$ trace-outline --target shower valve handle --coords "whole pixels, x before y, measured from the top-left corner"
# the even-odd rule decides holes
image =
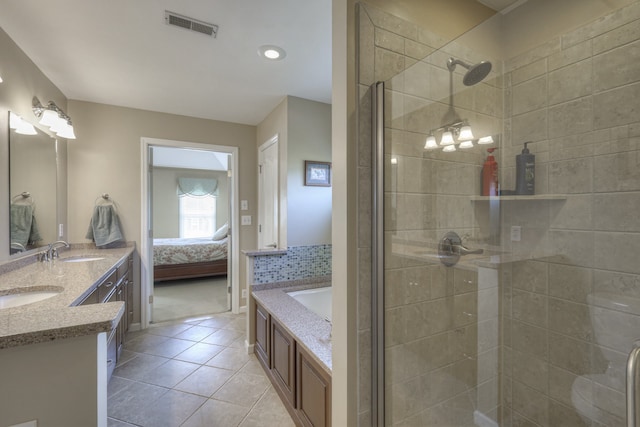
[[[448,232],[440,241],[438,248],[438,251],[441,262],[447,266],[452,266],[457,263],[461,256],[473,254],[481,254],[485,251],[481,249],[472,250],[463,245],[461,239],[457,233],[453,232]]]

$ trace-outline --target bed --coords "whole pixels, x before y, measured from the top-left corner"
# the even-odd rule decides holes
[[[154,281],[162,281],[227,275],[228,237],[221,240],[213,240],[209,238],[194,238],[182,239],[178,238],[164,239],[154,239],[153,253],[154,271]]]

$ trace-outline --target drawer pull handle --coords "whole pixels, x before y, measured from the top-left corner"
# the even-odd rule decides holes
[[[105,286],[108,288],[112,286],[113,286],[114,283],[112,282],[106,282]]]

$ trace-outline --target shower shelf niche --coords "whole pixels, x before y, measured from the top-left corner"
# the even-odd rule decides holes
[[[543,194],[539,195],[516,195],[494,196],[470,196],[470,200],[473,202],[494,201],[545,201],[564,200],[568,199],[566,195],[554,194]]]

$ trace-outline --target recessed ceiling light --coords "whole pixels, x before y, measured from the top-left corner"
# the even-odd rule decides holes
[[[258,48],[258,53],[259,55],[270,60],[283,60],[286,56],[286,52],[281,48],[277,46],[271,45],[264,45]]]

